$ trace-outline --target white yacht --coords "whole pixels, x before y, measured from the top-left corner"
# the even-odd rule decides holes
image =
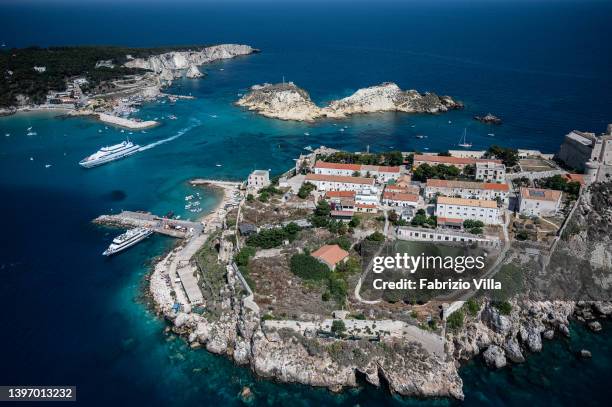
[[[109,256],[115,254],[128,248],[136,244],[151,235],[154,232],[150,229],[146,228],[137,228],[126,231],[127,232],[115,238],[109,246],[103,253],[104,256]]]
[[[98,166],[131,155],[139,151],[140,146],[128,140],[116,145],[103,147],[95,153],[78,162],[82,167],[89,168]]]

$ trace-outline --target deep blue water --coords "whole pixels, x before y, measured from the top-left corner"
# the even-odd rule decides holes
[[[574,128],[600,132],[612,118],[612,63],[610,49],[612,6],[605,2],[397,2],[377,4],[362,2],[240,2],[199,4],[192,2],[73,3],[32,1],[0,3],[0,40],[11,46],[102,43],[106,44],[149,45],[231,42],[246,43],[262,49],[263,53],[207,66],[206,79],[177,81],[171,91],[196,95],[196,101],[180,101],[174,106],[156,103],[145,106],[137,115],[149,119],[175,113],[179,120],[162,120],[164,126],[129,136],[142,146],[177,135],[182,136],[122,161],[90,170],[79,169],[76,162],[102,145],[117,142],[127,135],[87,119],[56,119],[53,114],[23,114],[0,120],[0,212],[3,216],[0,252],[0,305],[3,312],[1,384],[76,384],[80,400],[92,405],[119,403],[200,405],[240,403],[236,397],[244,384],[252,387],[258,404],[294,403],[300,405],[453,404],[447,400],[425,401],[395,398],[370,388],[333,395],[324,390],[257,380],[249,371],[203,351],[190,351],[181,340],[163,335],[164,325],[137,299],[152,257],[172,247],[173,240],[156,236],[112,260],[99,256],[117,231],[94,226],[89,221],[99,214],[124,209],[185,213],[183,197],[192,191],[185,181],[197,176],[242,180],[253,168],[270,168],[277,173],[288,168],[304,146],[322,144],[354,150],[425,149],[436,151],[454,147],[466,126],[476,149],[495,143],[554,152],[566,132]],[[526,364],[492,373],[476,360],[462,369],[467,405],[550,405],[601,404],[612,396],[609,375],[612,366],[611,325],[605,324],[603,334],[593,335],[577,325],[571,339],[547,342],[543,353],[531,357]],[[334,122],[303,124],[264,119],[231,105],[253,83],[281,81],[283,76],[308,90],[318,103],[352,93],[356,88],[391,80],[403,87],[447,93],[466,102],[466,109],[439,116],[388,114],[355,117],[341,123],[349,128],[341,134]],[[489,137],[490,128],[473,121],[471,115],[491,111],[506,121]],[[591,350],[595,359],[583,362],[574,356],[582,346]],[[217,199],[213,191],[203,191],[203,207],[210,208]],[[30,125],[38,135],[25,136]],[[428,134],[428,139],[414,139],[415,134]]]

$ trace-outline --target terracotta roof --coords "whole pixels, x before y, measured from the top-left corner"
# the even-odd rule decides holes
[[[426,185],[427,187],[448,188],[476,189],[491,190],[495,190],[508,192],[509,188],[507,184],[487,183],[467,181],[440,180],[438,179],[427,179]]]
[[[332,169],[344,170],[355,171],[362,171],[395,173],[400,173],[400,167],[396,166],[390,166],[368,165],[357,164],[339,163],[335,163],[318,160],[315,164],[313,168]]]
[[[558,201],[561,196],[561,191],[546,189],[532,188],[520,187],[520,195],[522,199],[527,199],[543,201]]]
[[[319,160],[315,163],[314,168],[337,169],[355,171],[360,171],[361,169],[361,165],[357,164],[334,163]]]
[[[347,176],[326,175],[322,174],[318,174],[308,173],[305,178],[306,181],[325,181],[329,182],[350,183],[355,184],[374,185],[374,178],[367,178]]]
[[[568,182],[578,182],[582,185],[586,185],[585,184],[584,176],[581,174],[565,174],[565,180],[566,178]]]
[[[356,204],[356,207],[361,208],[377,208],[377,205],[375,204],[364,204],[358,203],[360,204]]]
[[[479,162],[486,162],[501,163],[501,160],[493,159],[479,159],[467,157],[438,156],[436,155],[414,155],[414,159],[415,165],[418,161],[425,162],[429,162],[437,164],[458,165],[468,165],[475,164]]]
[[[453,205],[466,206],[486,208],[497,208],[497,204],[494,200],[477,199],[473,199],[457,198],[441,196],[437,198],[437,204],[448,204]]]
[[[419,198],[419,196],[414,194],[405,193],[391,192],[384,192],[383,197],[383,199],[387,199],[397,201],[403,201],[418,202]]]
[[[362,165],[361,167],[361,171],[379,172],[394,173],[399,173],[400,171],[400,167],[396,166],[387,166],[367,165]]]
[[[336,210],[332,210],[330,213],[331,216],[351,216],[353,215],[353,211],[346,211]]]
[[[310,254],[312,256],[321,260],[328,264],[334,266],[349,255],[349,253],[341,248],[337,245],[325,245]]]
[[[463,224],[463,220],[458,218],[438,217],[437,219],[437,223],[440,224],[458,224],[462,225]]]
[[[353,191],[327,191],[325,194],[325,198],[354,198],[357,192]]]

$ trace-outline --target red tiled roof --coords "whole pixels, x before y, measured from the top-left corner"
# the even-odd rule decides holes
[[[437,219],[437,223],[440,224],[458,224],[462,225],[463,224],[463,220],[458,218],[438,217]]]
[[[334,266],[349,255],[349,253],[341,248],[337,245],[325,245],[310,254],[314,257],[324,261],[325,263],[330,264]]]
[[[352,198],[356,195],[356,191],[327,191],[325,194],[325,198]]]
[[[427,187],[450,188],[476,189],[495,190],[508,192],[509,188],[507,184],[487,183],[468,181],[438,180],[440,179],[427,179],[426,183]]]
[[[361,169],[361,165],[357,164],[334,163],[319,160],[315,163],[314,168],[337,169],[355,171],[360,171]]]
[[[558,201],[561,196],[561,191],[548,189],[531,188],[521,187],[520,190],[520,195],[522,199],[527,199],[545,201]]]
[[[331,182],[348,183],[370,185],[374,185],[374,178],[367,178],[347,176],[327,175],[322,174],[318,174],[308,173],[305,178],[306,181],[324,181]]]
[[[584,176],[581,174],[565,174],[565,180],[566,178],[568,182],[578,182],[582,185],[586,185],[585,184]]]
[[[397,201],[403,201],[418,202],[419,198],[419,196],[414,194],[403,193],[391,192],[384,192],[383,195],[383,199],[387,199]]]

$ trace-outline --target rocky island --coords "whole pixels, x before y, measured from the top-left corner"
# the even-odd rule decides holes
[[[460,109],[464,105],[448,96],[439,96],[433,93],[420,93],[415,90],[402,90],[394,83],[387,83],[360,89],[350,96],[339,100],[335,100],[324,107],[317,106],[311,99],[308,93],[291,82],[279,84],[272,84],[254,85],[249,92],[238,100],[235,104],[249,109],[267,117],[285,120],[308,121],[324,118],[344,118],[350,115],[380,112],[431,113],[439,113],[454,109]]]
[[[459,370],[462,363],[480,355],[491,369],[524,362],[530,353],[540,352],[546,340],[570,334],[570,319],[586,322],[595,333],[602,329],[597,320],[612,316],[608,284],[604,280],[595,297],[575,297],[542,291],[558,285],[575,288],[575,280],[598,280],[601,272],[612,268],[610,246],[612,183],[595,183],[578,196],[567,196],[567,222],[554,239],[527,243],[506,233],[506,226],[492,229],[497,236],[506,235],[504,242],[488,251],[493,265],[487,273],[510,286],[515,284],[521,288],[500,299],[486,292],[458,293],[421,304],[394,295],[374,301],[363,299],[362,279],[367,285],[368,269],[360,270],[364,243],[397,238],[402,224],[393,207],[380,206],[386,215],[355,213],[348,224],[334,219],[328,203],[338,191],[326,191],[324,200],[317,200],[313,182],[325,181],[322,173],[299,174],[303,171],[345,171],[346,164],[379,174],[398,169],[396,153],[348,153],[322,147],[298,159],[295,168],[282,175],[277,184],[247,184],[233,186],[234,203],[217,210],[215,221],[206,220],[203,234],[193,237],[158,261],[150,277],[149,294],[158,313],[171,323],[167,330],[186,337],[192,348],[204,347],[210,352],[227,355],[240,365],[249,366],[258,376],[328,388],[334,392],[366,382],[404,396],[464,398]],[[347,261],[330,269],[314,261],[315,249],[324,242],[343,246]],[[370,181],[376,187],[410,190],[407,167],[391,187],[379,179],[345,176],[345,183]],[[198,300],[194,302],[182,279],[191,278],[199,289]],[[266,181],[267,171],[258,170],[251,175]],[[284,86],[290,94],[303,92],[290,85]],[[398,227],[392,233],[386,225],[389,221]],[[343,200],[352,194],[344,190]],[[593,293],[591,285],[582,291]],[[302,93],[300,103],[308,100]]]

